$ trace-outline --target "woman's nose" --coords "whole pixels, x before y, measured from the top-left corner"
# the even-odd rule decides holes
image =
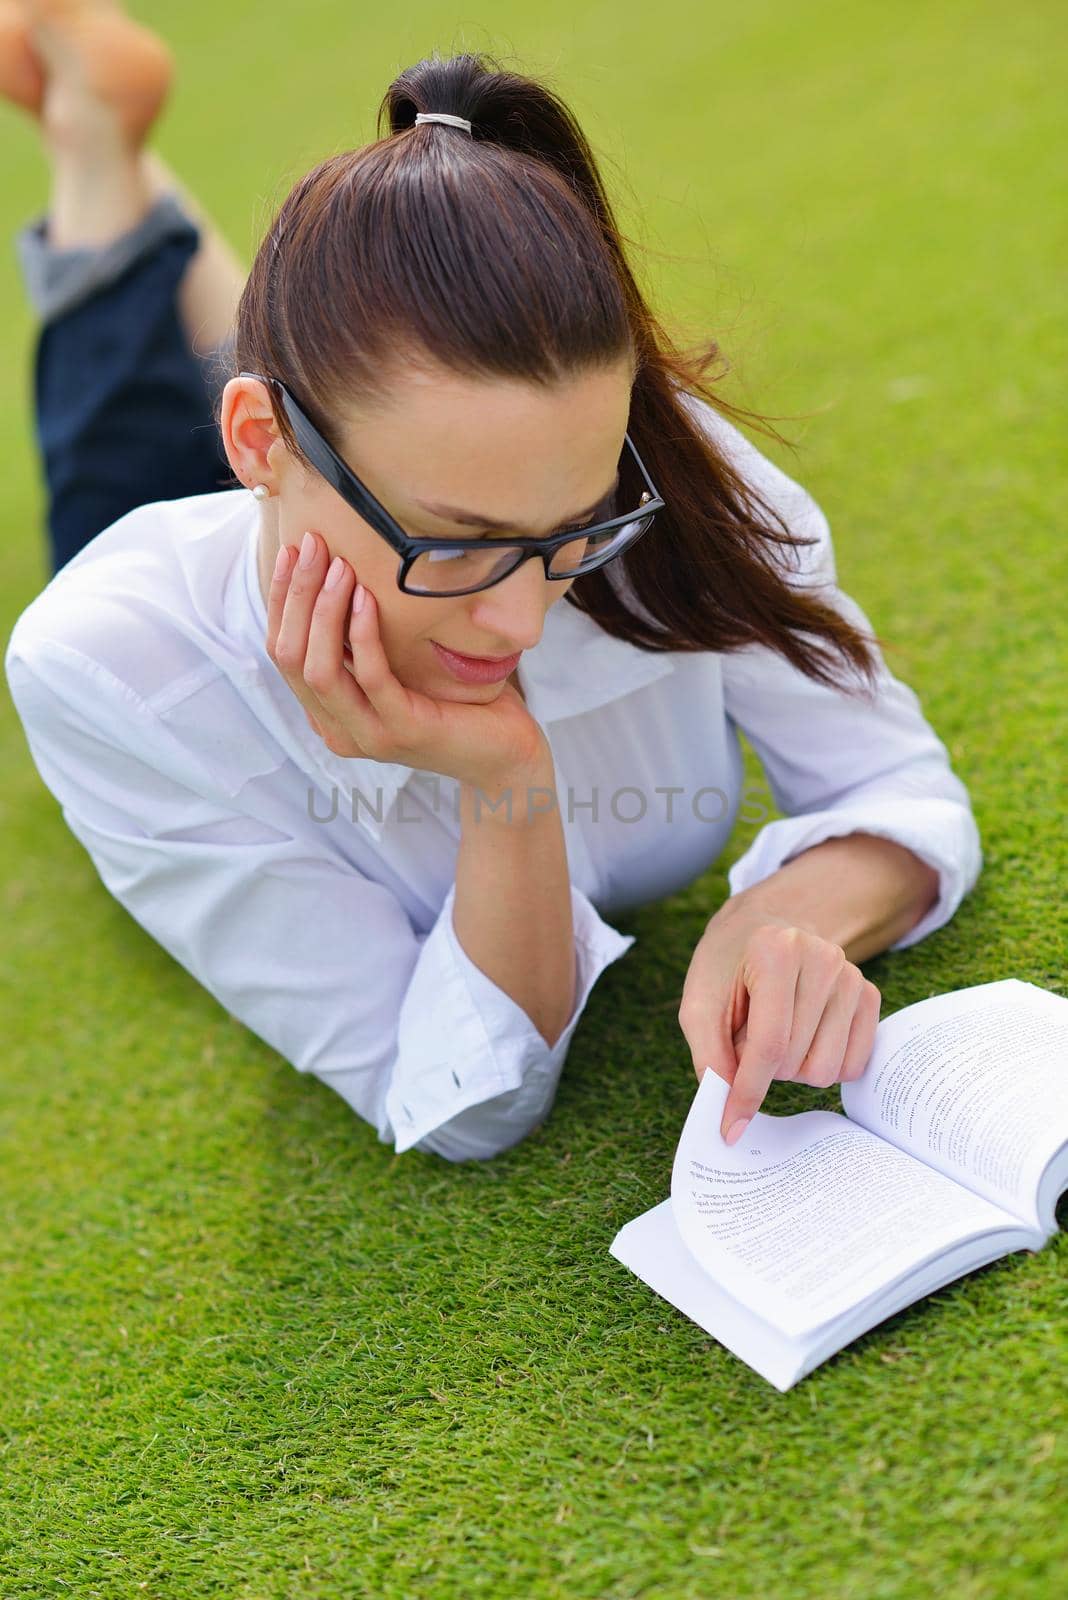
[[[516,652],[532,648],[540,641],[546,612],[551,602],[549,581],[545,575],[543,562],[534,556],[496,584],[475,594],[471,613],[472,621],[483,635],[496,637],[503,649]]]

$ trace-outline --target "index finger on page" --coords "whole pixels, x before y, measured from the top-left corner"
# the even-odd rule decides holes
[[[786,1060],[792,1028],[797,973],[786,975],[758,966],[750,990],[749,1008],[746,1022],[747,1034],[724,1110],[720,1131],[726,1142],[733,1144],[744,1134],[746,1124],[760,1107],[776,1071]]]

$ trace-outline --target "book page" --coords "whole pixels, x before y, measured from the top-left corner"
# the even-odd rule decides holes
[[[756,1113],[738,1144],[727,1147],[718,1131],[729,1086],[712,1071],[704,1073],[676,1149],[670,1198],[677,1230],[696,1261],[725,1290],[791,1338],[801,1336],[839,1316],[912,1269],[950,1247],[989,1231],[1019,1227],[1008,1213],[834,1112],[811,1111],[784,1117]]]
[[[1011,979],[975,986],[914,1003],[880,1022],[865,1075],[841,1086],[841,1100],[850,1119],[894,1143],[1039,1227],[1035,1200],[1043,1169],[1068,1137],[1068,1000],[1020,980]]]
[[[696,1266],[678,1231],[668,1199],[625,1224],[612,1241],[609,1252],[638,1277],[781,1391],[786,1391],[798,1378],[803,1358],[802,1347],[779,1333]]]
[[[615,1234],[609,1252],[657,1293],[782,1392],[846,1345],[901,1309],[968,1272],[997,1259],[1019,1242],[994,1233],[951,1248],[860,1306],[841,1320],[829,1323],[806,1339],[791,1340],[749,1309],[698,1266],[677,1231],[669,1198],[628,1222]]]

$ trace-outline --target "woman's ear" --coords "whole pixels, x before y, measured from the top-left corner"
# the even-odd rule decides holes
[[[220,406],[220,428],[225,453],[236,476],[248,489],[264,483],[275,493],[278,489],[278,463],[285,451],[264,382],[250,377],[238,377],[229,380],[223,389]],[[279,444],[281,451],[271,448]]]

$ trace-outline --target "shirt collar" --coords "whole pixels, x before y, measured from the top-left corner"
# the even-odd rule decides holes
[[[671,674],[677,665],[675,653],[648,651],[605,632],[597,622],[563,598],[547,612],[539,644],[523,653],[517,672],[529,710],[542,727],[590,712]],[[357,808],[357,822],[377,843],[397,797],[417,769],[405,765],[332,754],[300,713],[299,723],[307,747],[321,769],[344,791],[356,788],[365,796],[368,804]],[[259,581],[257,555],[260,520],[258,502],[248,493],[249,504],[254,513],[245,549],[244,586],[255,629],[262,644],[266,637],[267,613]],[[381,811],[381,823],[370,810]]]

